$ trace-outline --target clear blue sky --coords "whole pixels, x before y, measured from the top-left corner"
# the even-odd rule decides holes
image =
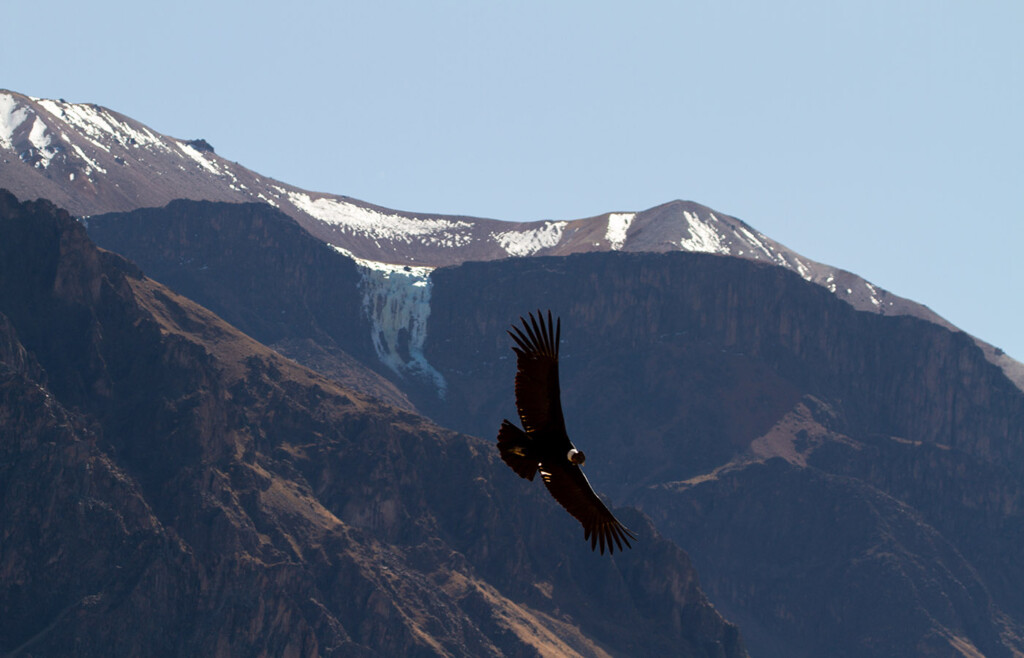
[[[44,4],[8,1],[2,9],[4,34],[0,42],[0,86],[36,96],[105,105],[178,138],[206,138],[222,155],[262,173],[307,189],[348,195],[401,210],[463,214],[511,220],[573,219],[615,210],[640,210],[676,198],[691,199],[737,217],[808,257],[853,271],[888,290],[926,304],[960,327],[1024,359],[1024,2],[875,1],[673,2],[444,1],[272,2],[146,2],[52,0]]]

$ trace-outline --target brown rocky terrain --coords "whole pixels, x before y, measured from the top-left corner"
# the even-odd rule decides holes
[[[490,442],[445,430],[416,415],[367,397],[283,358],[188,299],[146,278],[128,260],[93,247],[82,226],[47,202],[21,203],[0,192],[0,576],[0,654],[19,656],[78,655],[648,655],[745,656],[737,630],[722,619],[703,596],[687,556],[633,509],[616,510],[640,535],[643,548],[610,558],[590,553],[575,524],[537,488],[527,488],[497,460]]]

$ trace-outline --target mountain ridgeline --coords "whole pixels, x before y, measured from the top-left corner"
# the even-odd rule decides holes
[[[945,325],[945,321],[923,306],[872,285],[856,275],[806,258],[769,238],[742,221],[693,202],[675,201],[642,211],[612,212],[584,219],[517,222],[480,218],[402,212],[344,196],[307,191],[263,176],[221,156],[203,139],[179,139],[161,134],[131,118],[98,105],[35,98],[0,89],[0,184],[23,200],[46,198],[79,217],[165,206],[178,199],[268,204],[290,217],[310,235],[358,259],[419,267],[433,267],[516,257],[616,251],[655,253],[680,251],[714,253],[778,265],[816,283],[860,309],[885,314],[909,314]]]

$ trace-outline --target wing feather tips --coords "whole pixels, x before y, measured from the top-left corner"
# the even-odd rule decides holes
[[[559,351],[560,345],[560,316],[556,321],[555,335],[554,344],[554,354],[557,359]],[[549,309],[549,323],[550,325],[551,313]]]
[[[514,332],[511,330],[507,331],[510,337],[511,337],[518,347],[514,347],[512,348],[519,356],[530,350],[521,336],[516,334],[519,333],[517,328],[513,326]]]
[[[590,538],[592,550],[599,551],[602,555],[606,547],[610,555],[615,553],[616,547],[621,553],[627,548],[632,548],[631,539],[636,542],[637,536],[624,526],[616,518],[612,517],[606,520],[593,522],[589,527],[585,526],[585,540]]]
[[[631,548],[630,543],[623,532],[624,528],[620,524],[612,527],[612,537],[614,538],[616,545],[620,552],[624,550],[623,544],[627,547]]]
[[[552,314],[549,308],[547,315],[547,322],[545,325],[543,313],[538,308],[536,319],[531,315],[531,321],[533,321],[535,329],[537,329],[543,342],[541,349],[544,354],[553,358],[557,358],[557,343],[553,340],[555,335],[552,318]]]
[[[534,357],[549,357],[557,360],[560,346],[560,318],[554,318],[552,312],[548,309],[546,320],[543,313],[539,310],[535,314],[531,312],[525,317],[519,316],[519,325],[512,324],[511,330],[506,330],[524,354]]]
[[[533,331],[533,335],[537,338],[536,343],[541,353],[546,354],[549,343],[549,339],[543,321],[543,316],[538,308],[537,317],[530,313],[529,316]],[[539,317],[540,322],[537,321]]]
[[[529,339],[530,346],[533,348],[533,351],[539,351],[540,341],[537,334],[535,334],[530,325],[532,324],[536,326],[532,313],[528,314],[530,320],[529,324],[523,317],[519,318],[526,335]],[[514,326],[513,328],[522,335],[523,333],[519,328]]]
[[[617,551],[622,552],[627,548],[632,548],[631,540],[636,541],[638,537],[613,516],[605,519],[595,516],[585,520],[579,519],[584,531],[584,540],[590,542],[592,550],[604,554],[606,548],[610,555]]]
[[[530,354],[537,351],[533,342],[519,327],[513,326],[513,331],[509,331],[509,334],[513,339],[522,351],[523,354]]]

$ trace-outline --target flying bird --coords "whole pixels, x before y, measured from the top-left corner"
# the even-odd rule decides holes
[[[545,320],[538,309],[536,317],[530,312],[528,322],[520,316],[522,328],[514,325],[509,333],[515,343],[512,348],[517,356],[517,372],[515,380],[516,405],[523,429],[518,428],[507,419],[503,420],[497,438],[501,459],[520,476],[532,481],[538,470],[549,492],[583,527],[594,551],[599,546],[603,555],[606,545],[610,553],[631,546],[629,540],[637,538],[617,520],[595,493],[581,468],[586,456],[574,446],[567,435],[560,400],[558,368],[558,353],[560,337],[560,319],[553,323],[550,309]]]

